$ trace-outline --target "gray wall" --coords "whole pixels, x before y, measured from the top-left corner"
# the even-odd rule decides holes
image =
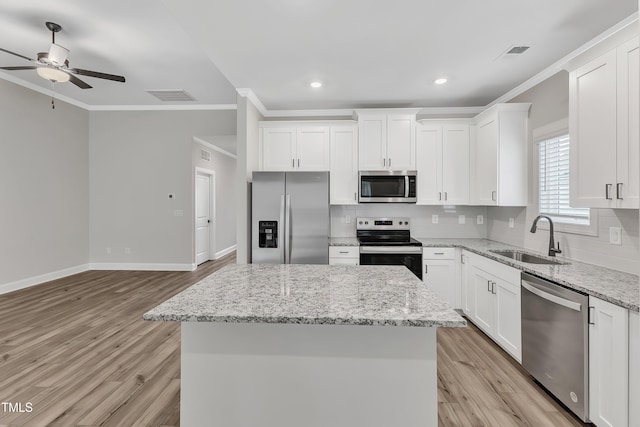
[[[57,100],[54,111],[51,107],[51,98],[0,79],[0,292],[3,285],[43,275],[53,278],[51,274],[87,264],[89,260],[89,142],[89,112]]]
[[[545,252],[548,246],[548,231],[539,229],[534,235],[528,231],[534,219],[538,214],[537,189],[537,172],[534,159],[537,155],[536,147],[533,141],[533,130],[540,127],[568,117],[568,72],[562,71],[514,99],[510,102],[531,102],[532,106],[530,111],[528,136],[529,152],[529,202],[527,208],[515,208],[493,207],[488,208],[487,235],[489,239],[525,247],[533,250]],[[560,242],[563,255],[578,261],[582,261],[636,274],[640,272],[638,261],[640,257],[639,243],[638,210],[627,210],[597,209],[599,218],[598,237],[556,232],[556,240]],[[609,244],[609,228],[614,226],[622,229],[622,246]],[[515,219],[515,228],[508,228],[509,217]]]
[[[235,183],[236,173],[236,159],[220,153],[204,145],[197,143],[192,143],[192,159],[194,167],[201,167],[215,172],[215,210],[214,214],[215,222],[215,248],[214,252],[219,252],[236,245],[236,187]],[[201,150],[205,150],[211,153],[211,161],[206,161],[201,159]]]
[[[193,219],[194,215],[192,145],[193,135],[223,135],[236,134],[236,110],[222,111],[154,111],[92,112],[90,118],[90,189],[91,193],[90,212],[90,256],[92,263],[191,265],[194,261]],[[182,210],[182,216],[175,216],[175,210]],[[169,193],[176,195],[172,200],[167,197]],[[107,254],[107,248],[111,248],[111,254]]]

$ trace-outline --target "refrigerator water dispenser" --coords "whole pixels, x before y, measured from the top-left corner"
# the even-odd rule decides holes
[[[278,221],[259,221],[259,248],[277,248],[277,237]]]

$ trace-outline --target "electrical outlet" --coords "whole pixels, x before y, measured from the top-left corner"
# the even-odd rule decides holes
[[[466,223],[466,219],[465,215],[459,215],[458,218],[458,224],[462,225]]]
[[[174,211],[174,216],[179,217],[183,216],[183,210],[179,209],[175,210]]]
[[[609,230],[610,244],[615,245],[621,245],[621,228],[619,227],[610,227]]]
[[[351,215],[345,215],[345,223],[347,224],[351,224]]]
[[[515,224],[515,222],[514,218],[509,218],[509,228],[514,228]]]
[[[124,250],[126,255],[130,255],[131,253],[131,249],[129,248],[125,248]]]
[[[438,224],[439,220],[439,216],[437,214],[433,214],[432,217],[432,224]]]
[[[476,217],[477,223],[478,225],[482,225],[484,223],[484,219],[483,215],[477,215],[477,219]]]

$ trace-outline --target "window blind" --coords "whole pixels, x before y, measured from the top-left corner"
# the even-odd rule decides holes
[[[590,208],[571,208],[570,203],[569,134],[538,142],[539,162],[539,212],[552,217],[554,221],[574,224],[589,225],[590,220],[589,216]]]

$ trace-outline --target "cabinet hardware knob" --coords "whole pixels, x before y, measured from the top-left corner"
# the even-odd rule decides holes
[[[298,167],[300,167],[300,160],[298,157]]]
[[[491,281],[487,280],[487,291],[490,292],[491,292]]]
[[[621,187],[623,183],[617,183],[616,186],[616,199],[621,200],[623,200],[623,197],[621,197],[621,192],[622,194]]]
[[[605,199],[610,200],[611,200],[610,193],[610,189],[611,191],[612,184],[605,184]]]
[[[442,200],[442,193],[440,192],[438,192],[438,200]]]
[[[446,202],[448,197],[447,192],[444,192],[444,199]]]
[[[497,192],[496,191],[492,191],[491,194],[491,199],[492,201],[496,201]]]
[[[496,282],[491,282],[492,284],[491,288],[491,292],[492,294],[496,294],[495,288]]]
[[[588,324],[595,325],[595,317],[594,315],[595,313],[591,311],[596,308],[592,306],[589,306],[588,309]]]
[[[386,167],[386,158],[383,158],[383,167]]]
[[[391,167],[391,157],[390,159],[389,157],[388,162],[389,167]]]

